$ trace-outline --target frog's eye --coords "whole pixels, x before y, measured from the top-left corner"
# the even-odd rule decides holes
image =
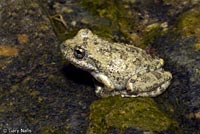
[[[82,59],[85,55],[85,49],[80,46],[75,46],[74,51],[74,56],[78,59]]]

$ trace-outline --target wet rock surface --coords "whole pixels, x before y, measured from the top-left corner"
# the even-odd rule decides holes
[[[46,16],[43,15],[37,3],[30,1],[17,0],[19,1],[0,1],[1,8],[0,35],[1,39],[0,44],[9,44],[14,47],[18,48],[19,52],[17,56],[13,57],[13,56],[8,57],[2,56],[2,60],[11,60],[8,64],[4,64],[4,67],[0,71],[0,123],[1,133],[6,129],[10,132],[16,130],[22,131],[21,129],[27,130],[27,133],[74,133],[85,133],[87,124],[88,107],[92,100],[96,98],[93,91],[93,87],[87,81],[86,85],[82,83],[74,84],[85,76],[88,76],[81,71],[76,71],[75,67],[63,67],[64,62],[60,53],[59,44],[56,37]],[[25,34],[26,36],[22,36],[19,41],[19,34]],[[80,79],[73,77],[78,75]],[[26,37],[28,35],[28,41]]]

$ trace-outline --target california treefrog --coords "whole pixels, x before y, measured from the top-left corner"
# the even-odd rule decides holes
[[[132,45],[120,43],[112,43],[107,41],[100,38],[96,35],[92,33],[89,29],[81,29],[74,38],[64,41],[61,45],[61,50],[67,60],[68,61],[75,66],[88,72],[95,78],[95,85],[96,89],[95,91],[98,96],[105,97],[109,96],[120,95],[123,97],[136,97],[140,96],[147,97],[154,97],[164,92],[169,85],[172,78],[171,72],[164,71],[162,67],[164,63],[163,59],[157,57],[153,57],[147,53],[143,50]],[[81,77],[80,75],[76,77]]]

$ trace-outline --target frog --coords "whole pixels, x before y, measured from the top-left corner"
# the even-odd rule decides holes
[[[155,97],[163,93],[167,89],[171,82],[172,76],[171,72],[163,70],[164,60],[156,56],[152,56],[142,49],[131,44],[125,43],[114,42],[106,40],[101,38],[97,35],[93,33],[90,29],[85,28],[79,30],[77,34],[72,38],[68,39],[61,43],[60,48],[63,55],[64,59],[74,66],[91,74],[94,79],[95,91],[96,95],[100,97],[105,97],[114,96],[118,95],[122,97]],[[76,77],[81,77],[80,75]]]

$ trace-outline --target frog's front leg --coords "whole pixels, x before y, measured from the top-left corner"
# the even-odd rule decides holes
[[[122,97],[135,97],[139,96],[148,97],[154,97],[158,95],[159,95],[165,91],[165,90],[169,85],[172,78],[172,76],[170,72],[165,71],[161,69],[160,70],[156,70],[151,72],[148,72],[139,76],[133,75],[128,81],[126,86],[127,90],[127,93]]]
[[[97,82],[95,82],[95,91],[97,96],[105,97],[110,95],[108,94],[115,89],[114,85],[107,76],[102,73],[91,73]]]
[[[107,97],[111,95],[111,92],[107,90],[102,86],[96,83],[95,86],[95,92],[98,97],[103,97],[103,98]]]

